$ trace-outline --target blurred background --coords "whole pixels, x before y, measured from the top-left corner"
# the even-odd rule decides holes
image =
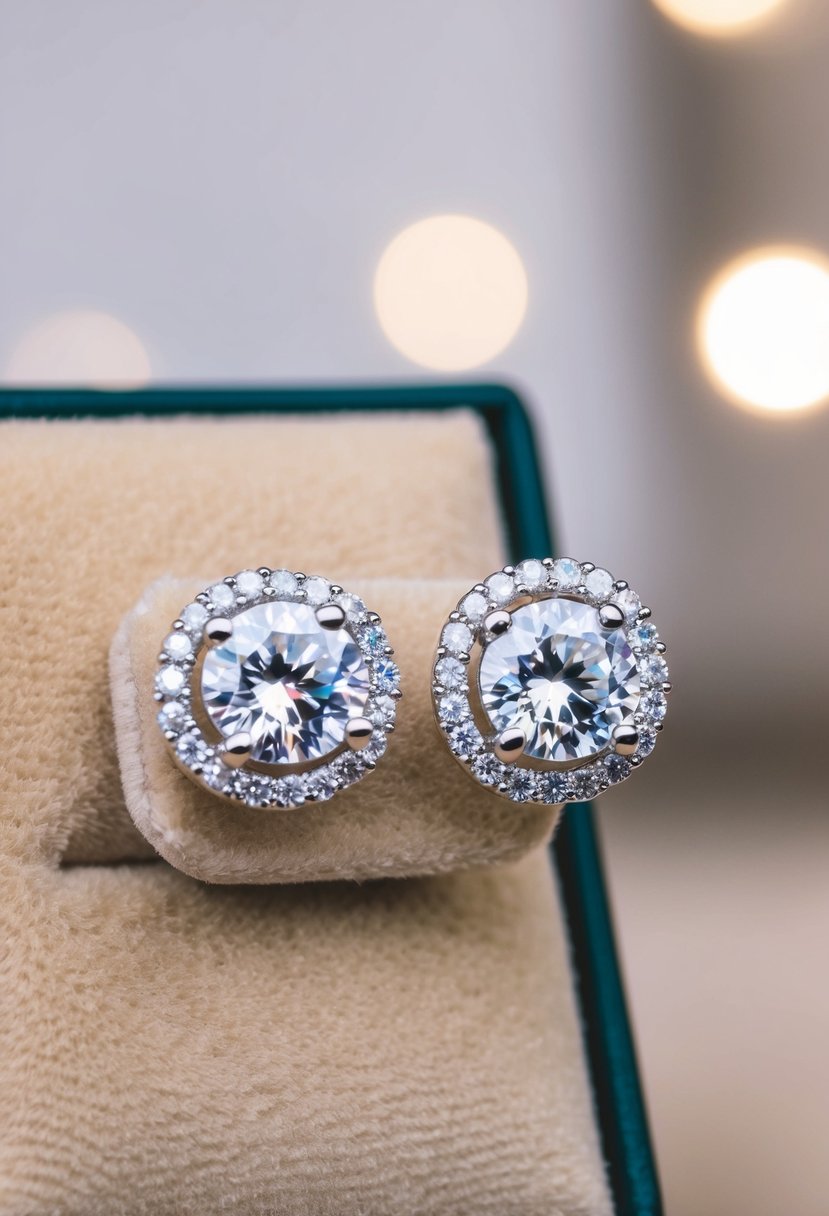
[[[829,9],[824,0],[358,0],[201,0],[31,0],[0,5],[0,267],[0,373],[6,382],[136,384],[152,381],[388,381],[428,376],[508,380],[522,391],[537,422],[564,551],[608,566],[644,593],[669,643],[675,689],[670,730],[644,776],[604,800],[600,821],[668,1212],[681,1216],[826,1212],[829,1192],[829,982],[829,836],[824,795],[827,650],[821,615],[829,602],[825,533],[829,506],[829,154]]]

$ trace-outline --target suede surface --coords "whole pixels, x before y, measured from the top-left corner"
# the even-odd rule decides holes
[[[430,696],[431,663],[442,622],[469,584],[450,580],[364,580],[354,587],[372,609],[380,611],[402,673],[404,694],[388,749],[374,773],[327,802],[288,810],[263,811],[220,800],[188,779],[174,763],[156,722],[158,705],[151,697],[160,643],[183,606],[214,577],[187,582],[163,580],[152,585],[118,629],[111,652],[112,700],[126,805],[138,829],[167,861],[200,880],[216,882],[287,882],[429,874],[517,858],[550,836],[555,814],[553,807],[521,806],[482,790],[457,764],[436,727]]]
[[[2,622],[15,647],[4,670],[6,702],[0,817],[0,1212],[5,1216],[181,1216],[226,1212],[299,1216],[418,1214],[594,1214],[609,1212],[559,910],[543,847],[512,864],[405,881],[254,886],[202,884],[162,863],[132,823],[124,804],[111,719],[106,653],[118,623],[150,583],[173,573],[237,569],[266,562],[318,571],[340,580],[435,578],[470,584],[502,560],[490,455],[474,416],[458,415],[2,424],[0,428],[0,484],[4,498]],[[319,471],[310,513],[305,479],[311,457]],[[404,783],[397,795],[402,816],[414,796]],[[373,478],[353,475],[360,458]]]

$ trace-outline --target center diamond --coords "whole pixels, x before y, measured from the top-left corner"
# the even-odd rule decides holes
[[[265,763],[296,763],[323,758],[343,743],[347,721],[363,716],[369,693],[369,676],[363,654],[347,629],[323,629],[310,605],[277,601],[259,604],[234,616],[232,638],[210,650],[205,657],[201,678],[201,696],[210,719],[224,737],[247,731],[253,740],[252,759]]]
[[[632,717],[639,701],[640,681],[632,651],[621,629],[603,629],[596,608],[566,599],[552,598],[528,604],[512,612],[510,628],[487,645],[480,662],[479,681],[482,703],[496,731],[519,727],[527,738],[524,755],[547,761],[564,761],[589,758],[603,750],[611,741],[612,728]]]

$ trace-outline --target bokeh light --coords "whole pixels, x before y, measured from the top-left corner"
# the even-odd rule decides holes
[[[653,0],[655,7],[677,24],[696,33],[712,36],[730,36],[745,33],[762,22],[787,4],[789,0]]]
[[[521,258],[509,240],[497,228],[467,215],[441,215],[427,218],[404,229],[387,246],[376,270],[373,298],[380,325],[391,343],[405,356],[421,366],[443,371],[459,371],[476,367],[492,359],[505,349],[521,326],[527,307],[527,277]]]
[[[810,250],[771,248],[752,251],[725,267],[704,295],[698,314],[697,336],[701,357],[715,384],[737,403],[769,411],[795,411],[817,404],[829,395],[829,270],[819,255]]]
[[[139,338],[127,325],[108,313],[88,310],[71,310],[46,317],[25,333],[13,351],[5,372],[5,380],[19,384],[75,384],[111,388],[133,388],[145,384],[152,374],[149,358]]]

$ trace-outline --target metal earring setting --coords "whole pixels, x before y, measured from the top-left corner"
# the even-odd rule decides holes
[[[556,804],[587,800],[628,777],[652,751],[665,718],[669,686],[664,644],[640,599],[624,580],[615,580],[607,570],[567,558],[527,560],[494,573],[463,597],[444,625],[433,668],[433,701],[438,723],[454,756],[482,785],[514,801]]]
[[[394,729],[400,675],[378,615],[368,610],[360,598],[319,576],[265,567],[243,571],[214,583],[183,608],[163,642],[155,682],[159,725],[175,760],[188,777],[214,794],[258,808],[287,808],[324,800],[368,774],[386,750],[388,734]]]

